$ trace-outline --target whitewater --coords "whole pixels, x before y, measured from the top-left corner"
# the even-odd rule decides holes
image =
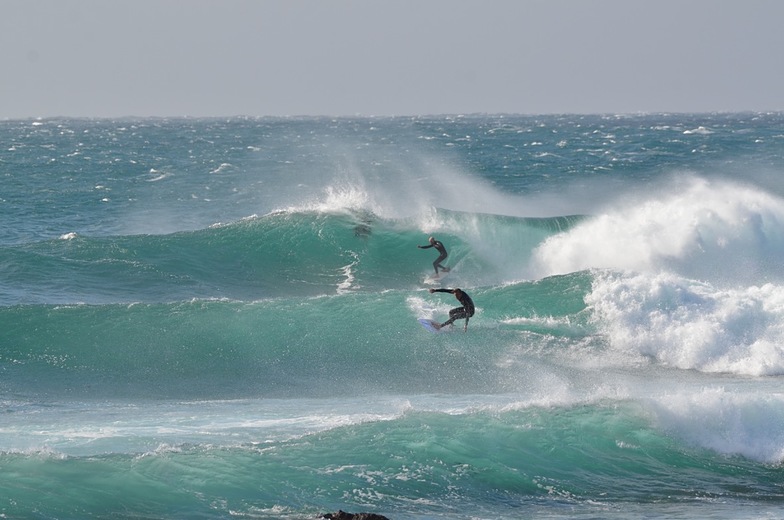
[[[0,121],[0,470],[0,518],[64,519],[314,518],[337,510],[380,513],[391,519],[784,518],[784,115],[777,113],[560,116],[487,115],[353,118],[55,119]],[[466,333],[461,322],[445,333],[432,334],[417,324],[417,317],[444,321],[457,302],[452,295],[427,291],[440,286],[466,290],[477,306]],[[431,279],[436,251],[419,249],[433,235],[446,245],[451,272],[439,285]]]

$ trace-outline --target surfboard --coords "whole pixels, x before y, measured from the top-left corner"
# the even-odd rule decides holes
[[[418,318],[418,322],[427,330],[434,333],[442,332],[440,324],[432,320],[424,318]]]
[[[442,271],[437,275],[430,275],[425,277],[424,283],[431,285],[440,283],[443,280],[449,275],[449,271]]]

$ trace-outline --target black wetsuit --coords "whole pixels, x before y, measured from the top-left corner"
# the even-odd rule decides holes
[[[448,255],[445,247],[442,242],[435,240],[432,244],[425,246],[418,246],[422,249],[425,249],[435,247],[440,254],[440,255],[433,263],[434,268],[437,276],[439,266],[443,271],[448,272],[450,269],[442,265],[441,266],[441,262],[446,259]]]
[[[450,319],[443,323],[441,327],[448,325],[459,319],[465,319],[467,329],[468,319],[474,315],[475,311],[475,307],[473,302],[469,295],[463,291],[458,289],[433,289],[433,292],[441,292],[454,294],[458,300],[462,305],[462,307],[455,308],[449,311]],[[460,294],[455,293],[459,290]]]

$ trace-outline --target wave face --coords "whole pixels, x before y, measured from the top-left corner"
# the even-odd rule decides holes
[[[377,119],[55,120],[0,122],[0,169],[7,179],[0,204],[0,402],[0,515],[9,517],[96,518],[304,518],[335,510],[379,512],[393,518],[645,518],[656,516],[694,518],[777,517],[782,506],[784,334],[784,187],[779,114],[728,114],[716,115],[386,118]],[[444,333],[430,334],[415,321],[421,317],[443,321],[458,301],[428,288],[462,287],[478,307],[464,334],[462,321]],[[431,235],[447,244],[450,273],[433,281],[434,249],[421,250]]]
[[[198,298],[225,298],[238,300],[329,295],[351,291],[377,292],[389,289],[409,289],[422,283],[424,268],[438,256],[418,251],[416,245],[427,245],[427,237],[420,228],[421,223],[410,219],[381,219],[367,212],[323,213],[315,211],[279,211],[201,230],[159,235],[136,235],[113,237],[86,237],[72,233],[46,241],[10,246],[0,249],[5,271],[3,304],[38,303],[170,302]],[[526,259],[542,239],[579,221],[578,217],[518,218],[435,210],[427,218],[450,228],[439,235],[450,244],[451,261],[464,279],[500,283],[505,275],[526,274]],[[475,244],[488,251],[472,251]],[[503,247],[493,245],[494,240],[503,241]]]

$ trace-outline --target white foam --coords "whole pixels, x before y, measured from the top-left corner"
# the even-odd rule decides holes
[[[714,133],[713,131],[703,126],[696,127],[698,128],[683,131],[684,136],[685,135],[710,135]]]
[[[650,399],[651,408],[657,426],[691,444],[727,455],[739,455],[763,463],[780,464],[784,459],[784,393],[765,394],[728,391],[723,388],[709,388],[695,393],[673,393]]]
[[[417,296],[411,296],[406,299],[406,303],[409,309],[414,316],[420,318],[435,319],[448,313],[449,309],[453,307],[445,303]]]
[[[134,453],[140,456],[151,456],[181,450],[183,446],[199,444],[234,446],[266,443],[295,438],[347,425],[395,419],[408,410],[411,406],[396,399],[374,402],[370,407],[364,402],[325,403],[320,400],[260,400],[181,402],[164,402],[136,407],[111,402],[86,406],[79,403],[63,403],[57,407],[32,408],[9,415],[0,426],[0,453],[44,454],[58,457],[88,455],[99,453]]]
[[[161,172],[151,167],[149,173],[151,177],[146,182],[157,182],[167,178],[170,174],[165,172]]]
[[[224,171],[233,167],[233,165],[229,163],[221,163],[220,166],[214,169],[209,173],[214,174],[216,174],[224,172]]]
[[[653,195],[646,195],[638,200],[625,199],[618,206],[610,208],[568,231],[549,238],[533,252],[532,269],[537,277],[573,272],[593,268],[625,269],[648,272],[671,270],[692,278],[705,279],[715,282],[755,282],[764,276],[784,279],[780,261],[784,254],[784,200],[755,188],[722,181],[714,182],[694,177],[673,182]]]
[[[730,373],[746,375],[784,375],[784,286],[769,284],[736,289],[719,289],[709,284],[698,282],[667,273],[653,274],[596,272],[592,292],[585,298],[600,329],[607,334],[612,349],[651,358],[664,365],[713,373]]]
[[[355,279],[353,268],[359,263],[359,258],[357,254],[353,252],[349,252],[354,259],[353,261],[340,269],[344,279],[337,285],[337,294],[344,294],[358,288],[353,286]]]

